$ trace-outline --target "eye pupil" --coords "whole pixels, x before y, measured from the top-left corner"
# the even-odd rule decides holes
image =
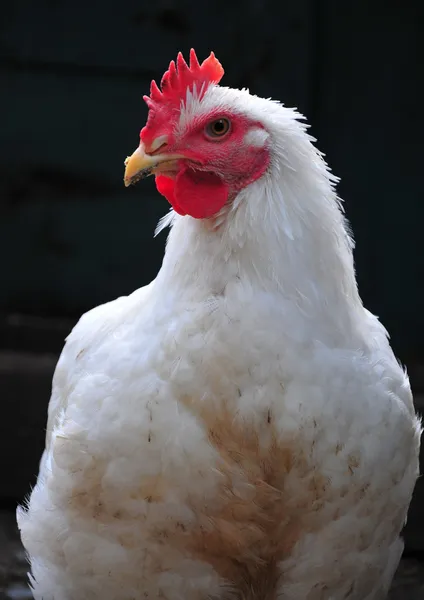
[[[225,129],[226,126],[224,120],[220,119],[221,120],[216,121],[214,125],[214,129],[216,132],[217,133],[222,133]]]

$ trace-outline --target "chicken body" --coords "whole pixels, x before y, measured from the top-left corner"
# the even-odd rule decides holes
[[[162,269],[150,286],[86,313],[68,338],[54,375],[46,448],[28,509],[17,512],[22,538],[30,559],[35,600],[134,600],[154,598],[194,600],[235,598],[265,600],[378,600],[385,597],[402,552],[401,532],[418,472],[420,425],[415,415],[408,380],[392,354],[383,326],[363,307],[356,290],[350,243],[324,162],[289,110],[254,98],[258,117],[278,139],[269,173],[240,192],[232,206],[214,222],[175,214]],[[288,148],[292,150],[290,169],[285,168]],[[234,105],[244,92],[234,92]]]

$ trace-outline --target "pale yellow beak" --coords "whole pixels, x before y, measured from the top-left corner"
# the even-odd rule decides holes
[[[145,152],[144,146],[142,142],[132,155],[126,158],[125,163],[124,183],[126,187],[138,182],[140,179],[159,172],[168,172],[175,171],[177,160],[184,157],[181,155],[172,154],[174,155],[164,154],[150,155]]]

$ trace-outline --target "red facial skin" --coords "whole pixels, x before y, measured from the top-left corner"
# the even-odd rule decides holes
[[[252,121],[241,115],[222,112],[215,112],[194,119],[182,135],[177,137],[173,134],[175,123],[161,124],[160,131],[156,129],[154,137],[166,134],[168,139],[168,145],[156,151],[161,154],[179,154],[186,157],[178,161],[178,171],[174,173],[167,172],[156,176],[156,185],[159,192],[166,197],[177,213],[200,219],[213,217],[244,188],[262,176],[269,166],[270,157],[268,146],[258,147],[245,141],[247,133],[253,129],[263,128],[261,124]],[[221,136],[212,136],[207,125],[221,118],[229,119],[230,127],[227,133]],[[153,131],[142,130],[140,137],[145,144],[147,152]]]

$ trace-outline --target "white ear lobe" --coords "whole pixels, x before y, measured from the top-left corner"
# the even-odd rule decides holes
[[[269,135],[266,130],[258,127],[250,130],[245,136],[243,141],[247,144],[258,147],[263,147],[268,139]]]

